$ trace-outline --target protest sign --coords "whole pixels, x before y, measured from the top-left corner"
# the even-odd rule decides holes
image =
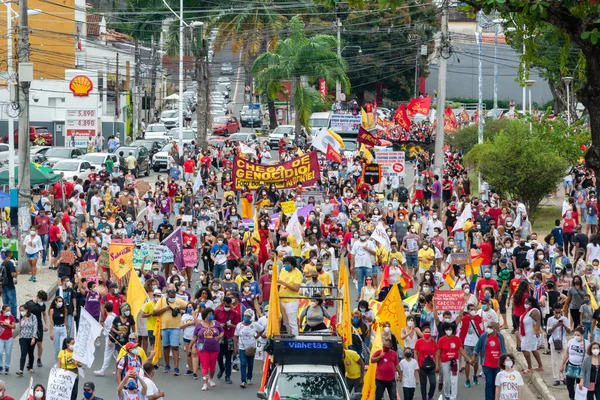
[[[363,173],[363,181],[368,184],[372,185],[376,184],[380,182],[381,174],[381,170],[379,165],[377,164],[368,164],[364,166]]]
[[[134,245],[132,244],[127,244],[111,243],[109,246],[109,257],[110,269],[119,279],[126,275],[129,270],[131,270],[132,266]]]
[[[464,265],[468,264],[470,261],[470,256],[466,253],[453,253],[451,254],[450,255],[450,260],[451,264]]]
[[[77,377],[77,373],[65,369],[53,367],[51,368],[46,389],[46,400],[61,400],[70,399],[74,384]]]
[[[262,185],[269,187],[273,185],[278,189],[285,189],[296,188],[300,184],[301,186],[308,187],[313,185],[320,180],[320,168],[316,151],[312,151],[304,155],[288,161],[272,165],[264,165],[253,163],[237,157],[234,158],[233,173],[233,188],[240,191],[245,184],[251,190],[256,190]]]
[[[330,118],[330,129],[337,133],[358,133],[361,125],[361,115],[343,114],[332,114]]]
[[[436,309],[438,312],[447,311],[445,310],[458,312],[463,309],[464,301],[464,294],[462,291],[452,290],[436,290],[434,298],[433,298]]]
[[[185,222],[192,222],[192,215],[190,214],[184,214],[182,217],[182,221]]]
[[[151,267],[154,255],[154,251],[152,249],[144,248],[134,249],[133,256],[133,269],[141,269],[146,270],[151,269]]]
[[[104,267],[108,267],[110,258],[109,259],[109,254],[108,250],[102,249],[100,252],[99,258],[98,261],[98,265]]]
[[[61,262],[69,264],[74,264],[75,260],[75,255],[73,251],[62,250],[60,254]]]
[[[151,185],[147,182],[143,180],[136,180],[134,183],[134,187],[137,191],[138,193],[138,197],[141,198],[147,193],[151,191],[152,191],[152,189]]]
[[[97,271],[96,262],[92,261],[83,261],[85,262],[80,262],[79,266],[80,270],[79,269],[80,277],[83,278],[87,278],[91,276],[95,276],[97,275]]]
[[[79,325],[75,339],[75,345],[73,353],[73,359],[87,365],[90,369],[94,360],[95,341],[103,331],[102,325],[97,321],[83,308],[81,308]]]
[[[292,201],[281,202],[280,205],[284,214],[287,215],[291,215],[295,210],[296,212],[296,205],[295,201],[292,200]]]
[[[198,258],[198,251],[195,249],[183,249],[183,257],[184,265],[187,267],[195,267],[197,266]]]
[[[388,178],[388,181],[391,176],[397,175],[405,176],[405,153],[401,151],[380,151],[375,154],[375,158],[377,163],[381,166],[382,176]]]
[[[162,246],[163,249],[162,254],[162,261],[161,261],[163,264],[168,263],[174,263],[175,259],[173,252],[168,248],[166,246]]]
[[[182,255],[183,245],[182,230],[180,226],[165,239],[162,241],[163,245],[167,247],[171,252],[173,256],[173,261],[169,261],[170,262],[174,262],[179,270],[182,270],[184,267],[183,257]],[[167,262],[163,258],[163,263]]]
[[[375,136],[361,126],[359,129],[357,139],[357,143],[362,143],[368,146],[369,146],[373,147],[378,145],[379,141],[376,136]]]

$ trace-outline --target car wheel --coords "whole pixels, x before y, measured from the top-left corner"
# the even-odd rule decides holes
[[[159,172],[160,170],[160,168],[155,166],[153,166],[153,171],[155,172]]]
[[[147,166],[146,170],[145,175],[147,178],[150,174],[150,163],[148,163]]]

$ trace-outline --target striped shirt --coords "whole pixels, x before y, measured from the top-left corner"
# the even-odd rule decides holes
[[[21,329],[20,336],[21,338],[26,339],[37,338],[38,326],[37,319],[35,315],[31,314],[30,318],[24,317],[21,319],[20,324]]]

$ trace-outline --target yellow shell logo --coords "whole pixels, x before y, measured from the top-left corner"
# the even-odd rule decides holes
[[[88,96],[90,91],[93,89],[93,84],[90,78],[86,76],[82,75],[77,75],[70,81],[69,89],[73,92],[74,96]]]

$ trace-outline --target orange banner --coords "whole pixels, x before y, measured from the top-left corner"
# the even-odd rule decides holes
[[[458,123],[451,107],[447,107],[445,111],[444,112],[444,130],[448,132],[452,132],[456,130],[458,127]]]
[[[326,155],[326,160],[334,161],[335,162],[342,163],[342,158],[340,154],[329,144],[328,143]]]

